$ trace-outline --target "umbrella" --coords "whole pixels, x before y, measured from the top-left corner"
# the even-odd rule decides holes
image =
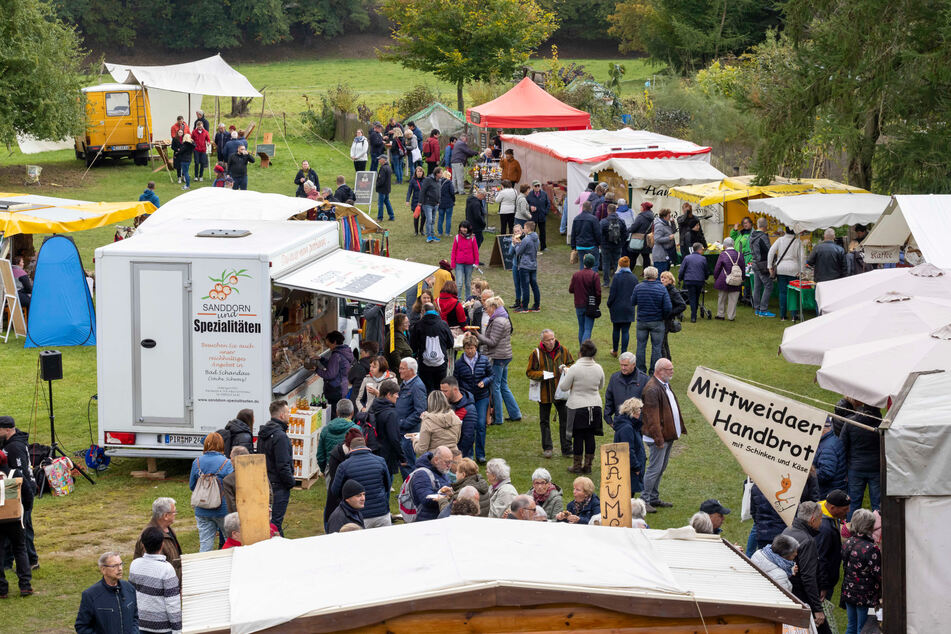
[[[849,396],[876,407],[884,406],[889,399],[895,399],[910,373],[937,370],[951,371],[951,323],[929,333],[907,335],[832,349],[825,353],[822,366],[815,376],[820,387]]]
[[[790,327],[785,330],[779,351],[788,362],[821,365],[823,361],[823,355],[833,348],[887,339],[900,335],[926,333],[951,322],[951,298],[916,297],[896,292],[890,292],[870,301],[862,301],[851,306]]]
[[[877,269],[866,273],[819,283],[816,290],[816,299],[821,313],[828,313],[853,305],[858,302],[873,299],[889,291],[898,291],[917,297],[934,297],[951,299],[951,271],[947,271],[927,263],[911,268]]]

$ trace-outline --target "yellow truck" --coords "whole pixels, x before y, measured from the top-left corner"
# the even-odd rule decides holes
[[[150,128],[151,116],[147,91],[141,86],[125,84],[103,84],[83,88],[86,105],[86,124],[85,135],[75,139],[76,159],[85,159],[88,167],[103,157],[132,158],[137,166],[147,164],[153,132]]]

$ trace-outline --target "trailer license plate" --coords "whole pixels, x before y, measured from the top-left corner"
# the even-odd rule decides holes
[[[131,149],[131,146],[125,145],[120,145],[118,146],[112,146],[112,149],[117,151],[122,150],[127,150]]]
[[[165,444],[171,445],[192,446],[203,446],[204,436],[198,435],[177,435],[165,434]]]

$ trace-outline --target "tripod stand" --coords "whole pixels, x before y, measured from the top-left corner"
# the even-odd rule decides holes
[[[53,399],[52,380],[47,378],[49,399],[49,413],[51,436],[50,460],[54,459],[58,454],[69,459],[69,457],[59,446],[55,430],[55,417],[53,403]],[[96,484],[80,465],[73,462],[73,467],[88,481],[94,485]],[[39,491],[42,495],[42,490],[46,482],[45,477]]]

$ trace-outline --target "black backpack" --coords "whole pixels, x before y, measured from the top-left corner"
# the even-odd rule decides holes
[[[620,245],[626,232],[626,227],[623,221],[616,216],[616,214],[608,217],[606,237],[607,242],[614,245]]]
[[[231,451],[233,446],[232,443],[232,438],[231,431],[227,428],[223,428],[216,431],[222,438],[224,442],[224,446],[223,455],[230,458]]]
[[[376,455],[380,455],[381,451],[381,446],[375,418],[369,411],[357,412],[353,422],[358,425],[366,442],[367,447]]]

